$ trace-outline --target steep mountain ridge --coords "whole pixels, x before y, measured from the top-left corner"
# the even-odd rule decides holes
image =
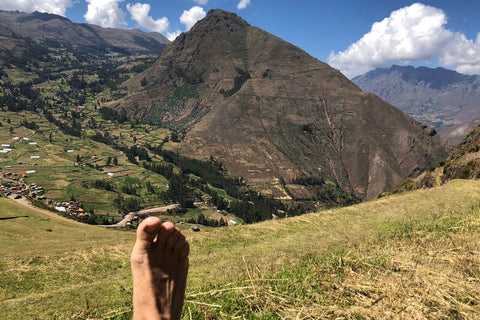
[[[375,93],[383,99],[406,112],[418,120],[435,127],[440,133],[455,143],[460,142],[464,136],[480,123],[480,76],[462,74],[442,68],[431,69],[426,67],[394,66],[387,69],[377,69],[352,80],[365,91]]]
[[[31,13],[27,13],[4,11],[0,11],[0,48],[4,49],[18,47],[27,46],[33,42],[45,42],[74,48],[83,47],[89,47],[104,52],[148,53],[161,51],[169,41],[164,36],[159,33],[146,33],[136,29],[125,29],[103,28],[95,25],[74,23],[64,17],[57,15],[37,12]]]
[[[131,116],[140,118],[144,121],[173,127],[184,135],[178,151],[183,154],[199,158],[213,157],[223,162],[232,174],[243,177],[251,184],[279,196],[278,189],[270,182],[281,180],[293,185],[300,177],[316,177],[338,186],[341,191],[352,192],[362,198],[371,198],[401,182],[407,177],[445,158],[447,143],[430,128],[416,121],[372,94],[366,94],[338,71],[312,57],[302,50],[258,28],[252,26],[234,14],[221,10],[212,10],[188,32],[181,35],[165,48],[160,58],[150,69],[126,82],[129,93],[125,98],[110,104],[114,108],[126,110]]]
[[[392,194],[407,191],[437,187],[445,184],[454,179],[459,179],[480,180],[480,125],[478,125],[455,148],[447,161],[442,161],[434,167],[432,167],[413,179],[408,179],[396,188],[385,194]]]

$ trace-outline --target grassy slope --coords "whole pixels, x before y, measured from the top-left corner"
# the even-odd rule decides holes
[[[0,220],[0,254],[1,258],[0,269],[1,276],[0,295],[2,309],[0,318],[22,318],[17,315],[25,313],[24,319],[31,319],[34,315],[47,319],[51,318],[56,314],[81,314],[81,309],[87,309],[89,299],[99,299],[98,304],[107,304],[109,308],[115,308],[120,286],[129,286],[129,281],[123,279],[129,267],[126,252],[133,237],[131,233],[109,230],[77,223],[60,221],[19,206],[11,200],[0,198],[0,218],[20,216],[29,216],[15,219]],[[126,297],[122,297],[121,302],[125,301]],[[122,271],[116,273],[117,268]]]
[[[191,267],[185,317],[195,318],[244,316],[248,318],[335,318],[339,316],[350,318],[414,318],[449,316],[480,317],[473,303],[479,304],[480,200],[480,182],[456,180],[442,187],[387,197],[347,208],[337,209],[288,219],[232,228],[207,230],[199,233],[187,233],[192,248]],[[0,199],[0,218],[28,214],[29,218],[0,220],[0,318],[19,319],[18,312],[25,314],[25,318],[88,318],[129,317],[131,290],[128,257],[134,234],[55,221],[33,212],[26,212],[11,201]]]

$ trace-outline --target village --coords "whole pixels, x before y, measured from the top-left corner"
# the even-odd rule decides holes
[[[45,189],[37,179],[28,179],[32,176],[36,175],[39,168],[45,168],[45,154],[39,151],[40,147],[32,136],[28,137],[20,135],[14,137],[10,136],[8,140],[2,141],[0,152],[6,155],[19,150],[23,151],[21,158],[16,155],[11,160],[0,167],[0,195],[4,195],[23,204],[28,201],[33,205],[56,213],[67,218],[81,222],[108,227],[135,227],[138,223],[140,216],[146,214],[167,212],[167,215],[176,215],[176,213],[168,211],[180,207],[178,203],[160,206],[151,203],[146,209],[138,208],[129,208],[125,215],[119,219],[111,216],[104,216],[93,211],[88,204],[83,204],[73,196],[59,197]],[[196,216],[182,219],[179,223],[204,224],[208,226],[235,226],[239,223],[232,216],[225,215],[225,203],[223,199],[222,208],[217,208],[213,220],[209,215],[200,222]],[[110,161],[117,163],[117,156],[109,157],[105,160],[107,164],[102,166],[97,163],[105,158],[94,154],[84,154],[81,158],[79,151],[73,163],[74,167],[82,168],[87,166],[100,171],[109,166]],[[211,195],[205,195],[205,199],[196,199],[195,205],[216,206]],[[119,171],[104,172],[109,178],[113,178]],[[69,146],[62,151],[70,154],[75,151]],[[191,230],[197,232],[201,230],[198,226],[192,225]],[[163,184],[166,190],[170,190],[170,183]],[[278,219],[277,215],[273,214],[271,219]]]
[[[12,165],[7,165],[0,169],[0,194],[15,200],[21,199],[25,197],[38,202],[35,204],[58,213],[64,216],[75,220],[84,221],[91,220],[93,213],[86,212],[81,203],[72,199],[69,201],[59,202],[55,200],[47,198],[42,187],[34,183],[27,183],[28,175],[36,173],[36,170],[27,170],[22,174],[8,171],[12,168]],[[39,144],[27,137],[17,136],[12,138],[14,145],[25,141],[28,145],[37,146]],[[6,154],[16,149],[11,143],[1,143],[0,153]],[[94,154],[89,160],[83,163],[75,163],[75,165],[86,166],[101,159]],[[42,157],[38,155],[29,155],[30,159],[37,160]],[[17,163],[20,167],[26,165],[26,160],[22,160]],[[37,162],[32,164],[34,169],[38,166]],[[75,150],[66,150],[67,153],[71,153]]]
[[[44,193],[44,189],[36,184],[35,183],[27,184],[26,180],[29,176],[27,174],[19,175],[15,173],[0,170],[0,191],[5,196],[16,200],[24,197],[28,197],[42,202],[51,209],[61,213],[64,215],[79,219],[84,219],[90,217],[92,213],[86,212],[82,207],[82,203],[75,201],[61,202],[57,202],[40,194]]]

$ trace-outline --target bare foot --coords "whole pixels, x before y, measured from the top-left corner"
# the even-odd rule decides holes
[[[131,254],[131,265],[133,280],[133,311],[135,320],[146,319],[180,319],[184,300],[189,262],[188,258],[189,248],[184,236],[171,222],[162,223],[160,219],[155,217],[149,217],[140,224],[137,230],[137,238]]]

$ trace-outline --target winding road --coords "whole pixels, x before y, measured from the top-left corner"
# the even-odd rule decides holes
[[[131,221],[135,215],[140,214],[146,214],[162,212],[166,212],[167,210],[177,208],[180,204],[173,204],[166,206],[158,207],[131,212],[125,215],[123,219],[119,222],[115,224],[109,225],[99,225],[97,226],[110,228],[111,227],[122,227],[126,226],[127,222]],[[8,198],[24,206],[46,215],[52,218],[73,223],[81,224],[82,223],[59,215],[51,211],[39,208],[30,203],[25,197],[18,199],[14,199],[15,194],[8,197]]]
[[[178,204],[174,204],[166,206],[158,207],[131,212],[125,215],[123,220],[115,224],[109,225],[100,225],[103,227],[122,227],[126,226],[127,222],[131,221],[135,215],[140,214],[146,214],[162,212],[166,212],[167,210],[176,208],[180,205]]]

